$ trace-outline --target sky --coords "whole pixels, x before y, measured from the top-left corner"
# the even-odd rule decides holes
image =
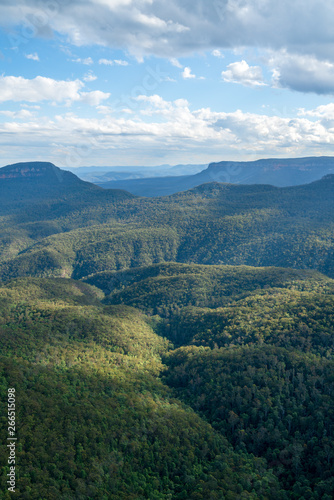
[[[164,164],[201,164],[225,160],[255,160],[260,158],[334,155],[334,3],[325,0],[140,0],[0,0],[0,165],[23,161],[50,161],[61,167],[73,168],[91,165],[102,166],[152,166]]]

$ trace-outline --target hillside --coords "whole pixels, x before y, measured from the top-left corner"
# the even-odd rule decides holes
[[[110,272],[106,271],[84,278],[84,282],[99,288],[106,294],[106,302],[112,304],[125,304],[134,306],[148,313],[163,316],[169,315],[169,311],[183,307],[191,306],[215,308],[250,295],[257,290],[271,290],[275,288],[296,289],[306,291],[313,291],[318,288],[322,290],[334,291],[334,281],[314,271],[286,269],[273,267],[263,268],[257,268],[246,266],[226,266],[165,263],[119,271]]]
[[[240,348],[213,350],[196,347],[182,348],[170,353],[166,360],[169,368],[163,380],[175,389],[175,394],[190,405],[239,450],[244,450],[257,456],[265,457],[287,494],[287,498],[300,499],[304,498],[329,500],[334,490],[333,473],[333,372],[334,366],[333,361],[312,355],[270,346],[254,347],[245,346]]]
[[[237,185],[211,182],[171,196],[145,199],[120,190],[104,190],[65,173],[62,182],[53,182],[57,172],[50,164],[40,170],[31,164],[28,170],[6,167],[7,182],[22,186],[14,196],[5,198],[0,223],[0,372],[1,406],[5,413],[8,386],[17,388],[18,477],[17,488],[19,498],[66,500],[74,498],[153,500],[224,499],[277,500],[331,500],[334,489],[334,409],[333,405],[334,295],[334,174],[306,185],[281,188],[269,185]],[[0,463],[7,474],[7,423],[1,420]],[[0,498],[8,499],[4,473]],[[27,187],[27,196],[20,202],[23,186]]]
[[[147,196],[152,197],[168,195],[187,190],[205,183],[217,182],[239,184],[268,184],[279,187],[295,186],[312,182],[318,180],[326,175],[334,173],[334,161],[332,157],[308,157],[304,158],[278,159],[264,159],[246,162],[224,161],[210,164],[207,168],[196,174],[174,177],[135,179],[128,179],[108,181],[100,180],[94,181],[103,188],[123,189],[139,196]]]
[[[289,267],[300,269],[316,269],[330,276],[334,276],[334,242],[333,238],[334,216],[334,176],[330,175],[321,180],[307,185],[285,188],[262,185],[251,186],[214,183],[203,185],[186,192],[155,199],[135,197],[122,191],[95,189],[84,194],[74,194],[51,201],[47,200],[29,204],[21,211],[14,211],[1,219],[0,262],[0,279],[5,280],[20,276],[61,277],[81,278],[103,271],[111,271],[172,261],[183,263]]]
[[[224,438],[192,410],[174,397],[172,391],[158,379],[162,368],[161,356],[168,348],[168,342],[155,334],[145,316],[132,308],[103,306],[100,302],[101,292],[87,285],[69,280],[19,279],[0,289],[1,357],[1,406],[4,413],[8,386],[17,388],[17,433],[20,439],[17,454],[20,473],[18,477],[16,494],[21,498],[40,499],[79,498],[132,499],[200,499],[208,496],[257,499],[265,497],[284,498],[277,480],[267,468],[264,461],[242,452],[235,452]],[[7,460],[6,427],[1,427],[0,459],[2,464]],[[6,490],[6,476],[2,475],[2,493]],[[1,498],[7,498],[6,494],[0,493]]]
[[[181,499],[214,497],[294,499],[306,495],[311,499],[329,499],[332,490],[334,409],[331,396],[333,377],[333,281],[317,273],[277,269],[230,268],[171,264],[132,271],[132,284],[127,284],[126,275],[119,279],[116,287],[124,289],[122,305],[105,305],[104,294],[98,288],[75,280],[59,279],[19,278],[0,288],[1,360],[3,406],[8,385],[19,387],[20,404],[17,415],[20,444],[18,458],[26,476],[18,481],[20,496],[29,492],[30,498],[72,498],[80,492],[83,498],[171,498]],[[156,316],[148,316],[126,304],[126,288],[145,281],[182,276],[177,287],[179,294],[167,286],[165,296],[175,297],[177,302],[165,318],[152,309],[155,294],[147,293],[141,300]],[[214,290],[217,285],[223,299],[230,298],[223,308],[216,303],[213,309],[190,306],[186,298],[191,284],[193,297],[202,297],[203,289]],[[3,444],[0,448],[1,461],[5,459],[7,450]],[[174,350],[171,341],[184,346]],[[316,410],[316,427],[313,416]]]
[[[99,288],[106,294],[105,303],[131,306],[151,315],[158,315],[162,318],[157,327],[160,334],[170,340],[175,346],[194,345],[215,348],[241,345],[268,344],[331,356],[334,348],[334,280],[313,271],[276,268],[255,268],[243,266],[208,266],[173,264],[163,264],[124,271],[99,273],[83,280]]]

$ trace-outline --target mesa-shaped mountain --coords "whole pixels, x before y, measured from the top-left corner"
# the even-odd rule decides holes
[[[102,189],[95,185],[84,181],[71,172],[61,169],[49,162],[23,162],[10,165],[0,168],[0,208],[2,212],[12,209],[16,206],[21,208],[24,204],[31,203],[36,203],[43,200],[52,200],[62,198],[71,198],[77,201],[83,198],[97,196]],[[111,190],[103,195],[110,195]]]
[[[76,175],[68,171],[60,169],[50,162],[23,162],[5,166],[0,169],[0,180],[1,198],[5,197],[9,195],[20,197],[23,199],[41,198],[45,198],[49,196],[59,195],[68,190],[83,189],[88,188],[93,189],[91,186],[77,177]]]
[[[248,162],[226,161],[212,163],[203,171],[194,175],[174,177],[136,179],[105,182],[97,182],[98,185],[104,188],[124,189],[136,195],[153,197],[168,195],[187,190],[205,183],[216,182],[239,184],[268,184],[279,187],[295,186],[312,182],[319,179],[328,174],[334,173],[334,159],[330,157],[307,157],[305,158],[279,159],[262,159]]]

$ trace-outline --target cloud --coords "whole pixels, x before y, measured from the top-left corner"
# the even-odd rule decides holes
[[[82,92],[80,95],[80,101],[92,106],[97,106],[102,102],[110,97],[110,93],[105,93],[101,91],[92,91],[90,92]]]
[[[334,103],[330,103],[330,104],[318,106],[318,107],[312,110],[306,110],[302,107],[299,111],[299,115],[302,116],[309,116],[316,117],[324,119],[334,119]]]
[[[92,58],[90,57],[88,57],[83,59],[81,58],[73,59],[72,62],[75,62],[80,63],[86,65],[92,65],[94,62]]]
[[[97,76],[96,76],[90,71],[84,75],[83,80],[87,82],[91,82],[96,80],[97,78]]]
[[[196,75],[192,74],[191,72],[191,68],[189,67],[185,67],[182,73],[182,77],[185,79],[191,79],[196,78]]]
[[[0,116],[3,115],[1,116],[9,117],[13,119],[20,119],[25,120],[29,118],[33,117],[33,113],[26,109],[23,109],[19,111],[12,111],[6,110],[0,111]]]
[[[37,105],[32,105],[24,104],[19,105],[23,108],[37,110],[41,109],[41,106]]]
[[[124,66],[128,66],[129,63],[127,61],[123,60],[114,60],[114,63],[117,65]]]
[[[321,61],[312,56],[308,56],[293,54],[287,54],[286,50],[272,55],[269,60],[269,64],[273,69],[273,82],[275,86],[302,92],[312,92],[318,94],[325,94],[329,95],[334,93],[334,64],[328,61]]]
[[[329,130],[334,130],[334,103],[330,103],[330,104],[318,106],[318,107],[312,110],[306,110],[303,108],[299,110],[299,116],[305,116],[310,117],[314,119],[317,118],[317,122],[325,128]]]
[[[173,57],[169,59],[171,60],[170,61],[172,65],[180,69],[184,68],[183,67],[181,63],[177,60],[178,59]]]
[[[334,5],[326,0],[280,0],[211,0],[168,0],[85,0],[84,4],[78,0],[60,0],[48,2],[37,0],[19,0],[12,2],[6,1],[0,3],[0,24],[12,31],[8,39],[13,48],[18,45],[21,50],[32,37],[51,36],[53,31],[59,33],[75,46],[90,46],[95,44],[109,48],[127,50],[141,62],[144,56],[152,55],[166,57],[176,66],[182,68],[177,58],[209,50],[214,57],[222,58],[224,49],[238,51],[249,47],[256,48],[258,53],[273,72],[273,85],[301,92],[312,92],[325,95],[333,93],[334,69],[334,40],[333,35]],[[259,66],[245,67],[244,74],[239,75],[243,61],[239,61],[237,66],[229,66],[223,74],[225,80],[253,86],[264,85]],[[100,64],[125,66],[129,63],[120,59],[100,59]],[[93,64],[92,58],[73,58],[76,62],[87,65]]]
[[[9,101],[20,101],[37,102],[47,100],[58,102],[68,100],[77,100],[81,97],[79,91],[84,85],[80,80],[68,81],[57,81],[50,78],[39,76],[33,79],[26,79],[22,77],[6,76],[0,76],[0,102]]]
[[[102,65],[107,65],[111,66],[115,65],[122,66],[128,66],[129,63],[127,61],[121,60],[115,60],[103,59],[103,58],[99,60],[99,64]]]
[[[39,61],[39,57],[37,53],[36,52],[32,54],[27,54],[24,56],[28,59],[36,61]]]
[[[30,116],[16,115],[11,111],[2,114],[5,123],[0,123],[0,147],[8,152],[8,157],[13,154],[13,143],[18,151],[24,151],[25,156],[45,155],[50,159],[50,144],[56,152],[53,160],[60,165],[71,166],[71,162],[77,161],[76,166],[87,164],[88,160],[103,164],[110,159],[110,154],[123,164],[137,163],[138,159],[155,163],[164,156],[169,161],[192,161],[199,160],[204,163],[226,158],[235,159],[252,159],[267,156],[302,156],[334,153],[334,104],[301,111],[299,117],[293,118],[252,113],[245,113],[240,110],[232,112],[217,112],[208,108],[192,110],[188,101],[184,99],[167,101],[158,95],[149,96],[143,95],[134,100],[134,106],[122,115],[117,115],[114,109],[105,106],[97,105],[101,114],[96,118],[79,116],[73,113],[59,114],[53,117],[44,117],[42,111],[37,115]],[[80,98],[90,100],[95,106],[101,95],[86,93]]]
[[[98,91],[90,92],[80,92],[84,85],[80,80],[68,81],[59,81],[40,76],[30,80],[22,77],[6,76],[0,76],[0,102],[10,101],[14,101],[18,102],[22,101],[33,102],[47,101],[58,102],[65,102],[69,103],[75,101],[83,101],[89,104],[94,105],[109,97],[110,94]]]
[[[239,47],[256,47],[278,51],[284,48],[290,53],[313,56],[320,60],[328,60],[334,62],[334,42],[333,38],[334,6],[327,0],[280,0],[214,0],[209,2],[205,0],[154,0],[87,0],[83,3],[79,0],[57,0],[57,2],[41,2],[37,0],[18,0],[14,2],[1,2],[0,11],[0,24],[16,26],[20,23],[31,28],[37,34],[53,30],[65,35],[76,46],[86,46],[97,44],[113,48],[126,49],[136,55],[155,55],[171,58],[206,50],[229,49]]]
[[[223,53],[220,50],[216,49],[212,51],[212,54],[214,57],[223,58],[225,57]]]
[[[112,66],[114,63],[114,61],[112,60],[104,59],[100,59],[99,62],[100,65],[108,65]]]
[[[245,60],[240,61],[232,63],[227,66],[227,70],[221,73],[222,77],[225,82],[235,83],[239,83],[243,85],[252,87],[257,86],[262,86],[266,84],[263,82],[262,69],[258,66],[249,66]]]

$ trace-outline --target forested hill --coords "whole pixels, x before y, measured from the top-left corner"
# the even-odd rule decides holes
[[[4,215],[1,219],[0,256],[0,277],[3,281],[17,276],[63,277],[82,278],[98,272],[116,270],[164,262],[292,267],[316,269],[330,276],[334,276],[334,175],[329,175],[321,180],[306,185],[284,188],[279,188],[268,185],[237,185],[217,183],[204,184],[189,191],[162,198],[139,198],[122,191],[102,190],[91,184],[76,180],[75,188],[67,187],[60,197],[47,197],[47,188],[43,191],[44,199],[27,199],[23,208],[18,205],[4,204]],[[28,182],[27,190],[39,191],[39,180],[21,178],[20,183]]]
[[[169,342],[155,333],[148,318],[133,308],[102,306],[100,291],[79,282],[64,280],[19,279],[0,289],[0,386],[2,415],[7,413],[7,387],[16,388],[17,476],[15,495],[19,498],[58,500],[73,499],[133,500],[204,499],[209,495],[236,500],[242,496],[251,500],[270,498],[284,499],[284,494],[277,479],[264,461],[245,452],[235,452],[226,439],[192,409],[176,398],[173,391],[158,378],[163,368],[161,357],[170,347]],[[7,499],[7,425],[2,418],[0,427],[1,499]]]
[[[238,185],[210,182],[178,194],[159,198],[141,198],[120,190],[104,190],[46,164],[3,168],[0,226],[0,400],[2,415],[6,415],[8,388],[16,388],[17,498],[57,500],[83,499],[122,500],[332,500],[334,488],[334,363],[334,175],[306,185],[284,188],[267,185]],[[2,418],[0,428],[1,500],[10,498],[6,488],[8,471],[8,419]]]
[[[334,489],[333,322],[333,281],[317,273],[288,270],[165,265],[154,269],[138,270],[132,277],[141,288],[137,290],[121,275],[115,288],[122,289],[122,304],[109,304],[101,290],[80,281],[61,279],[19,278],[0,287],[0,385],[2,414],[6,412],[7,387],[16,387],[17,409],[18,461],[17,492],[18,498],[133,500],[243,499],[256,500],[330,500]],[[0,427],[0,463],[7,474],[6,421]],[[6,474],[2,474],[0,498],[6,499]],[[164,292],[165,303],[175,307],[162,308],[160,300]],[[158,277],[157,297],[153,292]],[[169,280],[163,292],[163,278]],[[140,309],[128,306],[129,301]]]

